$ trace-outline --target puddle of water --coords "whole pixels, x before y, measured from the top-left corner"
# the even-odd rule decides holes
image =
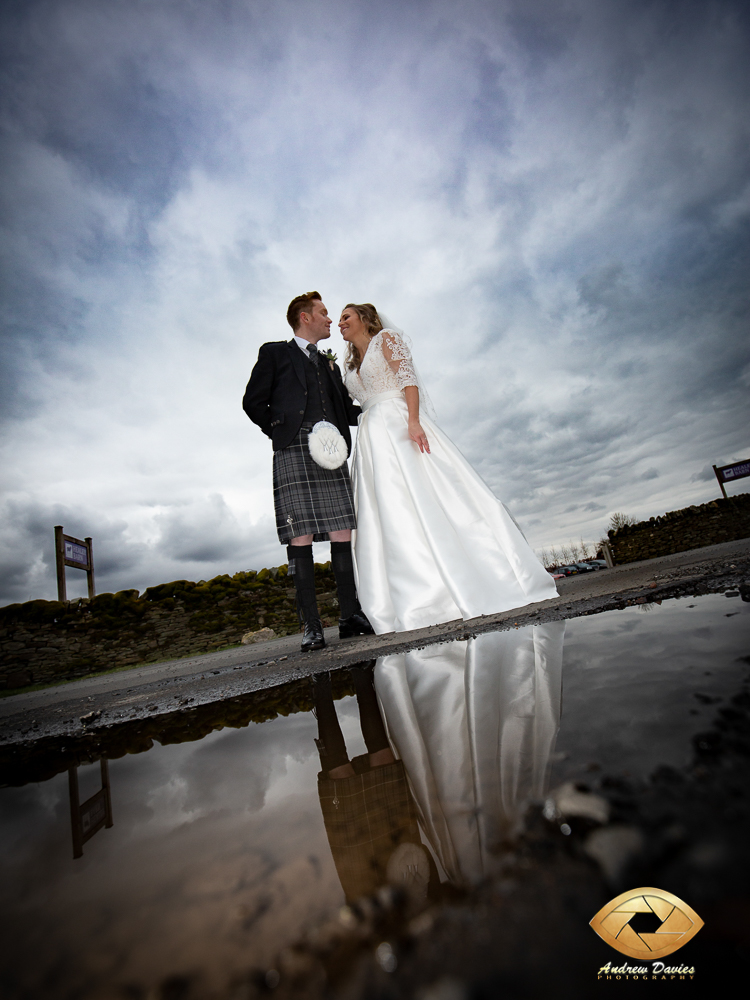
[[[528,798],[541,798],[549,785],[602,772],[645,776],[661,763],[680,767],[690,759],[690,737],[707,726],[720,702],[735,691],[750,655],[750,605],[715,595],[487,635],[379,659],[375,668],[334,675],[333,697],[309,683],[263,695],[266,704],[292,713],[257,723],[274,709],[234,700],[232,710],[211,708],[240,727],[205,732],[207,715],[184,713],[181,725],[149,720],[149,725],[167,727],[162,738],[185,741],[156,745],[149,752],[144,728],[130,728],[133,752],[108,761],[114,826],[101,829],[83,845],[83,856],[73,861],[68,777],[64,753],[40,765],[48,780],[0,789],[1,921],[5,945],[0,974],[6,996],[97,997],[104,987],[131,987],[131,996],[143,995],[168,974],[199,974],[203,990],[223,988],[234,973],[268,967],[277,951],[387,877],[406,887],[416,902],[429,894],[438,897],[441,883],[468,884],[492,869],[504,837],[511,833]],[[318,784],[321,759],[343,766],[353,759],[360,775]],[[101,787],[98,763],[79,767],[79,797],[82,803]],[[370,768],[367,752],[383,753],[382,724],[403,763]],[[368,692],[376,689],[383,712],[383,723]],[[337,723],[341,732],[345,764],[337,754]],[[318,719],[308,710],[316,693]],[[316,738],[329,756],[319,759]]]
[[[738,658],[750,656],[750,604],[718,594],[699,597],[635,606],[620,611],[570,620],[566,626],[564,666],[564,702],[552,776],[553,785],[602,772],[645,778],[660,764],[683,767],[692,757],[691,736],[709,726],[719,706],[734,693],[747,665]]]

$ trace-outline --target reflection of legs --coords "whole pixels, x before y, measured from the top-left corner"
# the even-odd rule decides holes
[[[373,667],[354,666],[349,669],[355,688],[363,737],[369,754],[369,762],[371,767],[383,766],[394,762],[395,758],[390,747],[373,684]]]
[[[315,710],[318,724],[319,737],[316,741],[321,763],[321,768],[330,778],[337,779],[354,776],[355,772],[349,760],[343,736],[335,710],[329,673],[315,674],[312,679]]]
[[[344,739],[334,705],[330,673],[321,673],[312,677],[314,702],[319,734],[317,742],[322,769],[330,778],[337,779],[354,776],[355,772],[349,759]],[[368,751],[370,767],[380,767],[394,762],[395,758],[390,747],[374,689],[372,667],[355,667],[350,668],[356,694],[363,737]]]

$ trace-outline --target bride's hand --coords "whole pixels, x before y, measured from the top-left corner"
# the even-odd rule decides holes
[[[430,449],[428,439],[419,422],[410,420],[408,426],[409,436],[419,447],[421,452],[430,454]]]

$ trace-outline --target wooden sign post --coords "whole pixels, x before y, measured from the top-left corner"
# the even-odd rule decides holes
[[[82,540],[64,534],[63,526],[54,526],[58,596],[58,600],[62,602],[67,601],[66,592],[65,567],[69,566],[86,571],[87,576],[89,598],[93,598],[95,594],[92,537]]]
[[[727,482],[732,482],[737,479],[750,476],[750,461],[743,461],[720,467],[712,466],[721,488],[724,498],[728,498],[724,485]]]
[[[102,787],[92,796],[83,803],[79,803],[78,766],[72,766],[68,769],[71,821],[74,859],[83,856],[83,844],[103,827],[111,828],[113,824],[110,788],[107,759],[101,758],[100,763],[101,781]]]

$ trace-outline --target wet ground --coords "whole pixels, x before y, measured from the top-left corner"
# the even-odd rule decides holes
[[[594,614],[586,602],[609,602],[611,594],[581,594],[585,586],[607,590],[605,573],[566,591],[557,608],[538,609],[537,624],[481,623],[451,642],[391,643],[378,656],[342,651],[354,669],[333,669],[330,695],[307,675],[272,687],[247,682],[261,672],[233,668],[181,687],[177,677],[155,679],[130,721],[117,721],[117,706],[85,701],[93,718],[69,718],[71,697],[26,705],[39,719],[11,712],[0,759],[4,787],[1,791],[3,996],[16,997],[413,997],[434,1000],[504,996],[597,996],[617,980],[596,979],[601,965],[631,962],[594,935],[587,922],[613,895],[640,885],[673,891],[705,919],[705,928],[669,961],[697,971],[669,982],[683,990],[717,988],[719,977],[748,958],[748,728],[750,649],[747,556],[735,548],[701,564],[682,563],[667,582],[638,580],[616,596],[622,607]],[[329,748],[336,742],[330,715],[334,705],[348,759],[359,758],[357,776],[320,784],[317,739]],[[73,859],[70,777],[76,777],[84,823],[103,824]],[[377,725],[373,704],[402,765],[367,763]],[[112,825],[107,827],[103,795],[86,809],[102,784],[100,758],[107,758]],[[323,656],[305,672],[326,675]],[[107,698],[106,687],[84,698]]]
[[[321,670],[335,670],[368,657],[376,657],[463,636],[519,625],[557,621],[686,594],[721,592],[750,585],[750,540],[741,540],[557,580],[560,597],[521,609],[467,621],[451,622],[406,633],[338,640],[336,628],[326,629],[327,649],[302,655],[298,636],[289,636],[251,646],[242,646],[208,654],[151,664],[78,680],[70,683],[0,698],[0,758],[5,746],[53,735],[69,735],[120,723],[123,719],[148,718],[184,705],[206,705],[295,680]]]

